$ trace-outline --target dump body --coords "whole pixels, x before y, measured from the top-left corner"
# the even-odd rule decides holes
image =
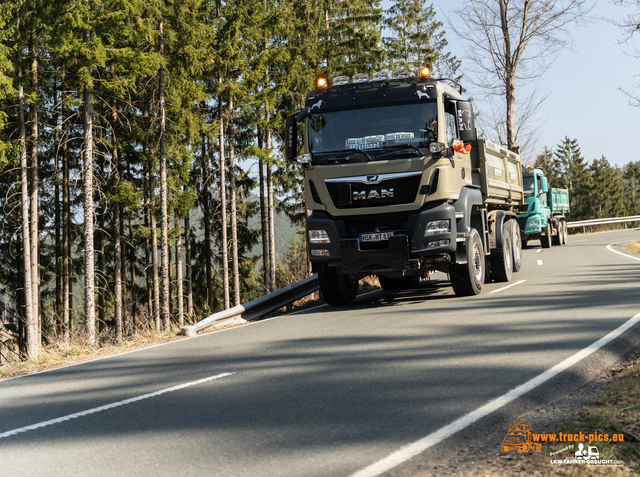
[[[449,271],[451,264],[465,266],[469,263],[467,244],[471,228],[477,231],[483,243],[482,259],[502,243],[501,235],[505,217],[516,219],[510,208],[524,203],[520,155],[487,141],[476,138],[471,107],[452,86],[427,78],[409,78],[405,80],[359,83],[316,89],[307,95],[305,111],[296,118],[304,124],[304,153],[296,158],[303,165],[308,253],[314,272],[329,272],[350,282],[371,274],[390,280],[423,275],[433,270]],[[296,125],[290,118],[287,123],[287,145],[291,147]],[[470,152],[457,146],[471,146]]]

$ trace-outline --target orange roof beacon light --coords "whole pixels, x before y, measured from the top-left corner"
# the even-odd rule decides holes
[[[430,69],[427,67],[424,67],[420,68],[420,77],[423,78],[429,78],[430,76]]]
[[[528,163],[527,168],[531,169],[533,167],[531,166],[533,165],[529,164]]]
[[[325,78],[318,78],[317,83],[318,88],[323,88],[327,87],[327,79]]]

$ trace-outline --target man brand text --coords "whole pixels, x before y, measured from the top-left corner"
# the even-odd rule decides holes
[[[394,189],[390,188],[391,189],[381,189],[380,191],[374,190],[370,190],[367,195],[367,191],[353,191],[353,200],[362,200],[388,198],[394,198]]]

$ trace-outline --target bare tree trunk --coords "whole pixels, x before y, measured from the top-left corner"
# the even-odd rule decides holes
[[[161,312],[164,329],[166,331],[170,330],[171,324],[170,319],[169,298],[169,267],[168,232],[167,179],[165,150],[166,136],[165,100],[164,93],[164,69],[161,64],[159,72],[160,128],[160,158],[161,214],[161,245],[162,299]],[[161,21],[160,26],[160,35],[159,44],[160,56],[163,57],[163,24]]]
[[[234,306],[240,305],[240,291],[239,268],[238,246],[237,227],[237,198],[235,178],[235,157],[233,115],[234,102],[231,98],[229,102],[230,126],[229,143],[229,171],[230,193],[230,211],[231,235],[232,270],[234,297]]]
[[[150,238],[147,238],[145,242],[145,267],[146,283],[147,297],[148,313],[149,319],[153,321],[154,317],[153,300],[153,291],[152,270],[148,267],[151,259],[150,254]],[[149,181],[145,181],[145,199],[147,203],[147,211],[144,217],[144,222],[145,228],[150,228],[151,202],[150,194],[151,166],[151,162],[149,158],[148,162],[149,172],[148,171]]]
[[[181,328],[184,324],[184,310],[183,281],[182,266],[181,247],[182,233],[180,225],[180,220],[177,216],[174,218],[175,222],[175,226],[178,232],[175,248],[176,260],[176,277],[177,299],[177,303],[178,323]]]
[[[211,239],[210,231],[211,227],[210,216],[210,209],[209,178],[210,174],[209,167],[209,159],[207,154],[206,137],[203,137],[202,148],[202,159],[203,163],[202,167],[202,191],[204,195],[203,223],[204,229],[204,244],[206,285],[207,289],[206,294],[206,303],[209,310],[213,311],[213,297],[212,270],[212,262]]]
[[[275,238],[275,204],[271,166],[267,165],[267,178],[268,200],[269,226],[269,232],[270,264],[270,282],[271,292],[276,291],[277,287],[276,282],[276,261]],[[267,136],[267,147],[270,151],[270,143],[271,145],[270,135]]]
[[[261,238],[262,236],[263,256],[263,283],[267,291],[271,291],[269,281],[270,274],[269,273],[269,266],[270,262],[269,257],[269,250],[268,229],[265,190],[264,166],[262,158],[259,161],[259,176],[260,198],[260,209],[262,229]],[[262,149],[262,143],[260,143],[258,148]]]
[[[57,147],[56,153],[54,157],[54,213],[55,217],[54,221],[55,237],[55,272],[56,278],[55,283],[55,329],[56,335],[60,336],[63,328],[62,323],[62,266],[63,260],[62,256],[61,235],[61,228],[62,224],[61,217],[60,185],[60,158],[58,153],[60,140],[62,136],[62,111],[59,109],[57,119],[55,136],[54,140]],[[59,104],[58,91],[58,85],[54,83],[54,105]]]
[[[33,312],[31,264],[31,240],[29,214],[29,186],[26,145],[26,132],[24,112],[24,93],[22,83],[22,46],[20,42],[20,13],[18,13],[17,28],[17,66],[19,83],[18,88],[18,104],[21,175],[21,204],[23,249],[24,287],[24,320],[26,324],[26,343],[27,355],[31,358],[37,358],[39,354],[39,343],[37,331],[38,325]]]
[[[187,312],[190,318],[193,318],[194,314],[193,305],[192,282],[191,257],[190,228],[190,222],[189,211],[185,218],[185,250],[186,272],[187,300]],[[185,188],[186,191],[186,185]]]
[[[221,207],[222,259],[223,275],[223,285],[224,309],[230,308],[229,284],[228,267],[227,219],[226,200],[226,162],[224,146],[224,121],[222,103],[220,99],[220,131],[219,135],[220,147],[220,185]],[[221,77],[219,82],[222,82]]]
[[[38,124],[38,107],[37,102],[30,107],[31,135],[31,188],[30,192],[31,222],[30,228],[31,236],[31,240],[30,244],[31,250],[30,256],[31,262],[32,300],[33,314],[36,321],[36,338],[40,344],[41,334],[40,320],[39,279],[39,222],[38,171],[39,167],[38,160],[38,143],[39,139]],[[39,97],[38,92],[38,64],[36,52],[35,25],[31,29],[29,50],[31,58],[31,74],[32,90],[33,94]]]
[[[160,308],[160,290],[158,272],[158,263],[157,253],[158,249],[157,242],[157,232],[155,212],[155,195],[154,191],[155,187],[155,167],[153,159],[151,159],[150,174],[150,205],[151,239],[151,254],[153,274],[153,317],[157,334],[161,331]]]
[[[103,197],[99,196],[96,214],[97,223],[98,227],[95,233],[97,240],[97,246],[98,254],[97,258],[98,278],[98,288],[97,292],[98,298],[98,304],[97,308],[98,314],[98,332],[106,330],[105,309],[105,297],[106,289],[108,285],[108,281],[105,272],[105,241],[104,237],[105,223],[104,216],[106,209],[106,205],[103,201]],[[105,166],[104,155],[98,157],[100,175],[99,184],[105,176]]]
[[[84,88],[84,176],[83,181],[84,203],[84,240],[85,248],[84,252],[85,284],[84,296],[85,308],[85,325],[88,343],[91,349],[95,349],[95,298],[94,279],[95,275],[94,268],[94,230],[93,183],[93,143],[92,120],[92,89],[87,84]],[[84,29],[84,42],[88,43],[90,39],[90,30]]]
[[[120,228],[121,224],[120,209],[120,202],[116,199],[113,205],[113,226],[114,260],[114,313],[116,340],[117,344],[121,344],[123,336],[122,303],[122,257]],[[115,179],[117,185],[120,180],[119,167],[120,169],[119,158],[119,150],[114,146],[113,155],[113,160],[115,171]],[[114,144],[116,142],[114,133]]]
[[[62,137],[63,185],[63,247],[63,315],[62,319],[63,325],[63,340],[65,344],[69,344],[70,335],[71,313],[71,252],[70,235],[71,231],[70,198],[70,189],[69,158],[67,140],[68,142],[68,128],[65,127]],[[65,96],[61,101],[62,120],[64,124],[68,115]],[[63,70],[62,85],[63,91],[66,91],[66,83],[64,71]]]

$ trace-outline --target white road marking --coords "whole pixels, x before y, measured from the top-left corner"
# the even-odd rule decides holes
[[[496,290],[494,290],[488,293],[491,294],[496,293],[510,288],[525,282],[527,280],[521,280],[519,281],[514,283]]]
[[[417,455],[447,438],[473,424],[482,418],[501,408],[544,383],[592,354],[618,337],[640,321],[640,312],[622,325],[599,340],[536,377],[519,386],[479,408],[465,415],[446,426],[434,432],[415,442],[404,447],[385,458],[351,475],[351,477],[376,477]]]
[[[631,258],[636,260],[640,260],[640,257],[618,251],[615,250],[610,247],[615,244],[611,244],[607,246],[607,249],[611,251],[612,252],[622,255],[628,258]]]
[[[587,241],[587,239],[582,239],[580,240],[571,240],[571,243],[576,243],[578,242]]]
[[[8,431],[0,434],[0,439],[16,435],[20,433],[29,431],[60,423],[72,419],[92,414],[157,396],[167,393],[183,389],[200,384],[232,375],[234,373],[223,373],[217,375],[186,383],[154,392],[117,402],[57,418],[28,426]]]
[[[540,253],[544,250],[543,249],[540,249],[536,250],[536,253]]]
[[[537,265],[543,265],[543,264],[542,260],[537,260]]]

